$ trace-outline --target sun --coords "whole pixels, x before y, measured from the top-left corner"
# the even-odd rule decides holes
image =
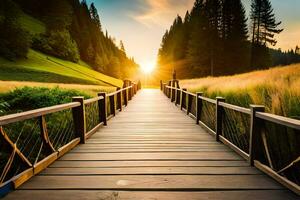
[[[141,65],[141,68],[142,72],[146,74],[150,74],[155,69],[156,65],[155,61],[148,61]]]

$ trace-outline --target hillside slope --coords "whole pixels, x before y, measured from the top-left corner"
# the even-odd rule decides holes
[[[114,86],[118,87],[122,86],[122,81],[113,77],[107,76],[92,69],[93,68],[81,61],[78,63],[74,63],[53,57],[34,50],[30,50],[27,56],[27,59],[20,59],[15,62],[11,62],[7,60],[0,57],[0,80],[7,81],[31,81],[36,82],[59,83],[66,83],[87,84],[109,86]],[[46,27],[43,22],[27,14],[22,12],[19,20],[22,27],[30,33],[33,37],[46,31]]]
[[[83,84],[106,85],[116,86],[118,87],[122,86],[122,81],[118,79],[111,77],[95,71],[91,69],[88,65],[82,62],[78,63],[74,63],[67,61],[43,54],[34,50],[30,50],[27,59],[21,59],[15,62],[11,62],[0,57],[0,80],[27,81],[45,82],[54,83],[76,83]]]

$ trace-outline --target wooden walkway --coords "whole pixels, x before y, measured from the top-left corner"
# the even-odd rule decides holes
[[[109,121],[107,127],[103,127],[84,144],[78,146],[40,174],[27,182],[16,191],[9,194],[5,199],[23,200],[40,199],[46,200],[69,199],[87,199],[108,200],[131,199],[137,200],[146,199],[156,199],[173,200],[186,199],[190,200],[201,199],[270,199],[274,200],[281,199],[298,199],[295,195],[256,169],[248,166],[248,163],[235,153],[221,143],[217,143],[214,138],[207,133],[190,118],[176,107],[158,90],[140,90],[126,109]]]

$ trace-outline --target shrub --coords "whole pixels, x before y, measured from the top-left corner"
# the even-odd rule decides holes
[[[57,30],[55,31],[51,31],[45,34],[42,34],[37,37],[36,36],[33,40],[33,48],[45,53],[48,54],[67,60],[74,62],[78,62],[80,57],[79,58],[78,48],[76,43],[71,37],[68,31],[66,30],[61,31]]]
[[[16,4],[9,0],[4,0],[0,2],[0,55],[4,57],[9,60],[13,61],[18,58],[22,58],[26,57],[29,50],[31,44],[31,40],[29,32],[21,28],[21,25],[19,21],[20,10]]]
[[[10,105],[10,112],[18,112],[47,107],[56,105],[70,102],[72,101],[72,97],[77,96],[83,96],[86,98],[90,98],[90,96],[82,92],[75,90],[71,90],[61,89],[57,87],[52,89],[48,88],[36,87],[25,87],[21,88],[18,88],[8,93],[2,94],[0,96],[0,102],[5,102]]]

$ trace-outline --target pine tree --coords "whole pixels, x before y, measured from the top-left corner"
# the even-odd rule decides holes
[[[90,13],[92,21],[96,27],[100,30],[102,29],[100,20],[98,12],[93,2],[90,7]]]
[[[252,20],[252,45],[251,60],[251,64],[252,68],[265,68],[270,65],[271,61],[270,55],[267,48],[269,44],[275,46],[277,42],[275,38],[275,34],[281,33],[284,29],[277,29],[281,22],[276,22],[275,15],[271,4],[269,0],[252,0],[251,9],[250,19]]]
[[[125,47],[123,42],[124,41],[120,40],[120,44],[119,47],[122,52],[126,53]]]
[[[233,73],[238,71],[241,72],[246,71],[248,67],[248,56],[247,44],[248,34],[247,21],[245,9],[241,1],[242,0],[224,0],[222,8],[222,37],[224,44],[224,52],[225,60],[224,67],[226,67],[226,73]],[[239,52],[238,54],[235,52]]]
[[[191,28],[190,33],[190,37],[188,45],[188,58],[192,68],[188,71],[192,71],[200,76],[204,76],[210,74],[210,70],[209,68],[210,64],[210,60],[209,39],[208,40],[209,32],[209,20],[206,13],[205,8],[205,4],[203,0],[196,0],[192,9],[191,14],[190,24]]]

